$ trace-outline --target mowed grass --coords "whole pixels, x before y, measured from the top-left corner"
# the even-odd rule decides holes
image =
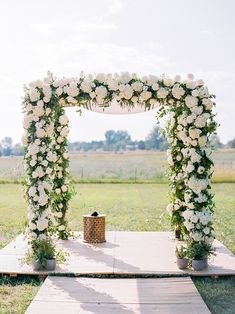
[[[115,153],[111,152],[94,152],[74,153],[70,154],[70,171],[73,178],[79,181],[86,181],[117,182],[125,180],[134,181],[152,181],[160,183],[167,181],[164,174],[167,167],[167,161],[166,152],[150,151],[136,151],[134,152]],[[213,178],[214,182],[235,182],[235,149],[224,149],[222,150],[214,151],[212,157],[215,164],[215,170]],[[15,180],[22,179],[24,172],[23,161],[22,157],[0,157],[0,179],[2,183],[8,180]]]
[[[167,184],[80,184],[76,186],[77,195],[72,198],[71,207],[68,217],[72,229],[77,230],[82,229],[82,215],[97,209],[107,215],[107,229],[113,230],[159,231],[171,229],[165,209],[168,202],[168,194],[169,190]],[[15,184],[2,184],[0,187],[0,245],[4,246],[18,234],[23,231],[27,218],[27,207],[23,191],[21,185]],[[217,238],[223,242],[234,254],[235,252],[235,184],[231,183],[218,184],[218,183],[213,185],[213,191],[215,195],[216,208],[214,218],[214,224]]]
[[[0,279],[0,314],[23,314],[34,297],[40,287],[41,283],[37,278],[25,277],[14,278],[10,278],[7,276],[2,276]]]
[[[97,210],[101,211],[107,215],[107,228],[110,230],[125,230],[152,231],[169,230],[170,226],[165,209],[168,202],[168,184],[80,184],[76,185],[77,195],[71,200],[71,208],[68,218],[71,224],[71,228],[75,230],[82,229],[82,215],[93,210]],[[0,184],[0,245],[3,247],[19,233],[23,231],[27,216],[27,208],[21,185],[15,184]],[[214,223],[216,232],[216,237],[220,240],[235,254],[235,184],[231,183],[218,184],[218,183],[213,185],[213,191],[215,195],[216,206]],[[36,293],[40,283],[35,279],[22,278],[18,280],[2,277],[0,280],[0,313],[23,313]],[[200,292],[212,313],[235,313],[234,294],[234,288],[235,282],[233,278],[216,279],[204,278],[195,278],[194,280]]]

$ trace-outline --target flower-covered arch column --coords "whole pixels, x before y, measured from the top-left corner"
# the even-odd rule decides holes
[[[184,81],[178,76],[173,79],[164,76],[158,77],[151,75],[140,78],[135,74],[124,73],[120,75],[102,74],[86,76],[82,73],[78,78],[64,79],[57,80],[50,72],[45,79],[32,82],[25,90],[23,105],[25,113],[24,126],[26,133],[24,137],[26,169],[27,178],[26,183],[26,194],[29,206],[29,217],[28,232],[29,240],[33,248],[38,246],[41,240],[56,232],[60,238],[65,239],[69,234],[68,224],[66,220],[66,214],[72,193],[68,178],[68,168],[69,162],[67,148],[68,120],[63,109],[68,106],[77,106],[96,111],[112,113],[117,109],[127,113],[132,112],[146,111],[158,107],[158,118],[168,116],[165,131],[169,145],[168,154],[169,167],[168,172],[171,189],[171,202],[167,208],[171,216],[172,225],[176,226],[187,241],[192,242],[208,243],[213,240],[212,212],[214,206],[210,183],[213,162],[210,157],[210,149],[208,143],[209,136],[216,131],[216,124],[212,110],[214,105],[212,100],[214,96],[209,93],[207,88],[202,80],[194,80],[191,75]]]

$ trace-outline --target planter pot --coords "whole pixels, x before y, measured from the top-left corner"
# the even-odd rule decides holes
[[[45,265],[45,269],[50,271],[55,270],[56,266],[56,259],[47,259]]]
[[[180,258],[182,259],[178,258],[177,259],[177,265],[179,269],[186,269],[188,266],[188,259],[186,258]]]
[[[36,271],[40,270],[42,266],[39,260],[34,261],[32,264],[34,272],[35,271]]]
[[[207,259],[199,260],[194,260],[193,258],[192,262],[192,266],[195,271],[205,270],[204,269],[208,267]]]

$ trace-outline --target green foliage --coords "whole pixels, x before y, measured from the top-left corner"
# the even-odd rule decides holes
[[[198,260],[202,260],[206,258],[212,256],[210,255],[215,255],[215,250],[213,246],[211,244],[203,242],[191,242],[188,244],[187,251],[187,256],[191,259]]]
[[[235,148],[235,138],[233,139],[227,143],[227,146],[231,148]]]
[[[25,262],[29,264],[35,261],[39,261],[43,268],[47,259],[54,259],[56,256],[55,251],[56,253],[55,245],[52,241],[51,238],[47,238],[47,239],[39,241],[36,240],[32,241],[32,249],[30,248],[25,257],[24,259],[23,257],[23,262]]]
[[[168,145],[166,140],[164,136],[163,137],[163,132],[161,128],[159,126],[155,126],[148,136],[147,137],[145,143],[145,148],[148,150],[157,150],[164,151],[167,149]]]
[[[181,245],[183,246],[177,247],[176,248],[175,253],[177,258],[180,259],[186,258],[187,254],[187,250],[185,246]]]

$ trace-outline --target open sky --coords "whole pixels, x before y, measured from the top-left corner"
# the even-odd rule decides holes
[[[221,124],[218,133],[223,143],[235,137],[235,101],[233,93],[235,88],[235,1],[231,0],[101,0],[9,0],[0,2],[0,37],[1,41],[0,58],[0,140],[5,136],[11,136],[15,142],[20,141],[23,130],[22,126],[21,97],[23,93],[23,84],[27,84],[34,79],[41,78],[50,70],[58,77],[77,76],[82,70],[86,73],[101,72],[118,72],[127,71],[142,74],[152,74],[159,75],[163,73],[173,76],[177,74],[184,76],[193,72],[196,78],[202,78],[207,84],[211,92],[217,95],[217,121]],[[80,140],[103,139],[106,129],[127,129],[134,139],[144,139],[155,124],[155,112],[121,116],[107,115],[84,111],[81,117],[73,107],[68,111],[71,129],[69,139],[73,141]]]

